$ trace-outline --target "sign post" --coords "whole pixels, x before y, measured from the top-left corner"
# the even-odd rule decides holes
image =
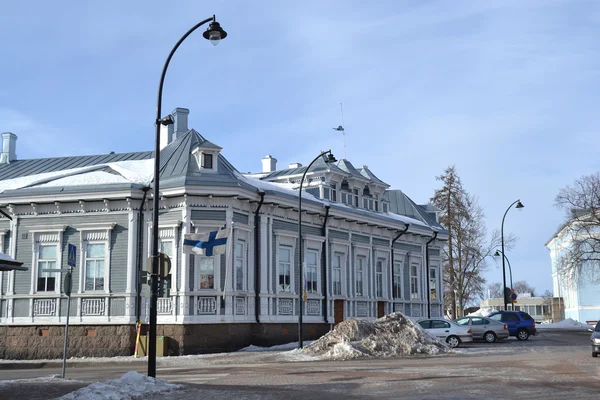
[[[76,246],[68,243],[68,260],[69,272],[67,272],[65,276],[64,287],[64,291],[67,296],[67,310],[65,330],[64,349],[63,355],[62,372],[62,378],[65,379],[66,369],[66,363],[68,348],[68,334],[70,311],[71,302],[72,282],[72,272],[76,265]]]

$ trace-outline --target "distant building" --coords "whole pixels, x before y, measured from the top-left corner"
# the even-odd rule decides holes
[[[564,316],[583,323],[592,324],[600,320],[600,287],[598,284],[598,276],[593,276],[597,273],[594,266],[590,265],[589,273],[578,274],[572,271],[566,272],[564,271],[560,272],[559,266],[561,262],[561,258],[570,245],[572,233],[571,225],[574,221],[569,221],[560,227],[550,240],[545,244],[549,251],[551,261],[554,297],[555,296],[564,298]]]
[[[0,272],[0,323],[3,328],[0,358],[42,358],[62,356],[62,334],[68,305],[63,286],[64,272],[47,272],[67,267],[67,244],[78,247],[71,303],[71,356],[130,355],[134,350],[136,321],[148,322],[149,298],[148,287],[140,282],[151,250],[149,245],[152,229],[159,229],[160,249],[172,258],[172,290],[158,300],[158,335],[168,337],[170,354],[188,354],[240,349],[251,344],[270,345],[298,340],[299,281],[304,280],[304,340],[313,339],[328,331],[333,324],[349,317],[371,319],[399,310],[409,316],[443,316],[442,248],[448,234],[437,221],[435,208],[417,205],[400,190],[392,190],[367,167],[355,168],[347,159],[331,165],[320,159],[308,170],[302,209],[303,237],[298,240],[298,186],[306,168],[297,163],[278,170],[275,157],[264,157],[262,172],[244,176],[221,153],[221,148],[187,126],[189,109],[177,108],[173,113],[175,124],[163,132],[160,177],[161,197],[159,227],[152,226],[152,201],[153,152],[142,152],[21,160],[16,157],[16,135],[4,132],[0,168],[0,250],[28,266],[30,271]],[[202,257],[181,253],[184,234],[210,232],[224,227],[232,227],[230,256]],[[298,252],[303,251],[305,277],[299,277]],[[426,244],[437,231],[437,237],[430,244],[426,260]]]
[[[557,322],[563,319],[564,302],[559,298],[532,297],[530,294],[520,294],[517,299],[515,304],[508,304],[508,310],[523,311],[528,313],[537,322],[552,320],[552,322]],[[480,308],[493,308],[499,310],[504,310],[504,299],[500,298],[491,298],[483,300],[480,304]]]

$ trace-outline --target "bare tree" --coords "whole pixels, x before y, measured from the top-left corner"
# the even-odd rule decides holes
[[[502,283],[498,282],[491,284],[488,287],[490,298],[502,298],[503,294],[502,287]]]
[[[564,242],[569,242],[568,247],[564,248],[558,261],[558,272],[573,282],[577,282],[581,277],[589,282],[600,283],[600,172],[578,178],[574,183],[561,189],[555,199],[555,205],[566,212],[566,221],[564,227],[566,234]]]
[[[517,281],[513,283],[513,290],[518,294],[523,294],[530,293],[532,297],[535,296],[535,288],[529,285],[526,281],[522,280],[521,281]]]
[[[487,234],[484,222],[484,214],[475,197],[469,194],[463,187],[454,166],[446,168],[443,175],[436,178],[443,183],[442,188],[436,190],[431,200],[436,207],[441,210],[440,221],[450,233],[447,245],[444,250],[443,284],[444,282],[446,308],[451,318],[456,318],[468,306],[483,298],[485,286],[485,280],[482,273],[487,267],[486,257],[490,256],[500,243],[500,236],[497,231],[492,234],[491,240],[487,241]]]

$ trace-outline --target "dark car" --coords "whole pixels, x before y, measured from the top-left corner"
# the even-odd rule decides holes
[[[499,311],[488,315],[488,318],[507,324],[510,336],[514,336],[521,340],[527,340],[532,335],[537,335],[537,331],[535,321],[528,313],[520,311]]]
[[[592,353],[592,357],[597,357],[600,352],[600,320],[596,325],[594,330],[591,336]]]

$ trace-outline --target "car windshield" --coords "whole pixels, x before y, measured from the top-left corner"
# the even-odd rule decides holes
[[[598,322],[595,328],[596,333],[597,332],[600,332],[600,322]]]
[[[502,314],[496,314],[489,317],[489,318],[493,320],[500,321],[502,316]]]

